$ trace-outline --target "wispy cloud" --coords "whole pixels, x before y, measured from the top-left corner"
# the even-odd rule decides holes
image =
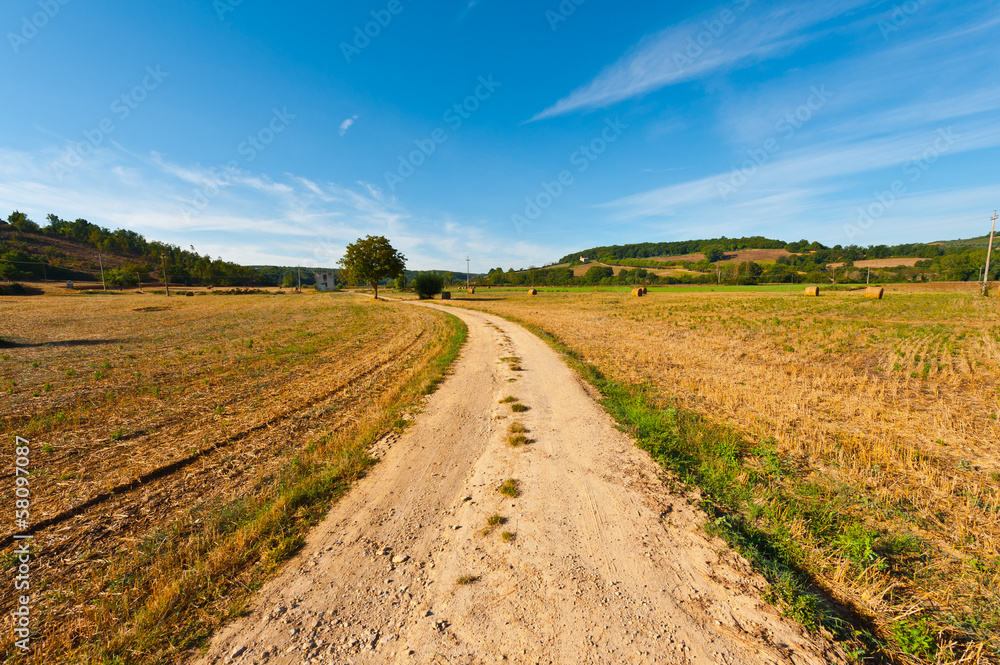
[[[592,81],[538,114],[532,120],[547,118],[582,109],[599,108],[674,84],[699,78],[716,71],[732,69],[769,58],[784,55],[827,33],[829,29],[824,24],[834,18],[871,3],[870,0],[842,0],[826,3],[799,4],[761,9],[751,4],[751,0],[738,1],[645,38],[627,54],[603,71]]]
[[[342,138],[355,122],[359,116],[355,115],[351,117],[346,119],[340,124],[339,129],[339,134]]]

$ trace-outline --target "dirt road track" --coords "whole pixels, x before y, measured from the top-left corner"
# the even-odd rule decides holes
[[[477,312],[447,308],[468,324],[470,338],[454,370],[401,437],[379,442],[380,463],[333,509],[285,571],[258,593],[248,615],[223,628],[199,663],[494,663],[843,663],[841,652],[780,615],[759,598],[764,583],[743,560],[703,534],[701,514],[662,486],[658,467],[620,431],[578,378],[544,342],[511,322]],[[517,419],[535,442],[514,448],[506,443],[507,427]],[[519,479],[523,495],[506,499],[496,488],[507,478]],[[518,415],[499,400],[511,394],[531,409]],[[487,517],[497,514],[508,518],[504,525],[484,536]],[[514,371],[499,358],[519,356],[523,371]],[[468,585],[455,584],[459,576],[478,577]],[[517,534],[509,543],[500,538],[502,530]]]

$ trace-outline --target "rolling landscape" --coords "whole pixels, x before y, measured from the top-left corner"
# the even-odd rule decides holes
[[[680,3],[488,0],[249,3],[233,0],[111,6],[62,0],[13,0],[1,10],[6,101],[0,110],[0,655],[10,665],[634,665],[1000,665],[1000,183],[997,3],[863,0]]]

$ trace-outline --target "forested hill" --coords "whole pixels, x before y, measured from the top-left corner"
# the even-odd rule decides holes
[[[827,247],[818,242],[805,240],[788,243],[784,241],[757,236],[738,238],[723,237],[714,239],[662,242],[653,242],[597,247],[569,254],[560,259],[559,263],[570,263],[584,257],[600,261],[704,254],[716,249],[727,252],[749,249],[784,249],[792,253],[824,251],[824,260],[829,262],[905,257],[929,259],[947,254],[963,252],[970,247],[985,247],[988,238],[893,245],[878,245],[863,247],[855,245]]]
[[[41,226],[16,210],[5,222],[0,219],[0,279],[8,281],[51,279],[84,280],[99,279],[102,259],[109,286],[131,286],[139,281],[161,280],[164,264],[171,284],[235,286],[294,284],[291,276],[295,268],[244,266],[199,254],[192,246],[188,251],[172,244],[147,240],[139,233],[126,229],[110,230],[83,219],[68,221],[50,213],[45,226]],[[302,270],[302,284],[314,284],[313,270]]]
[[[769,239],[759,236],[729,239],[724,237],[715,239],[640,243],[597,247],[569,254],[560,259],[559,263],[569,263],[577,260],[582,256],[588,258],[608,257],[617,259],[657,257],[662,256],[678,256],[703,252],[712,247],[718,247],[724,251],[734,251],[742,249],[781,249],[786,247],[786,241]]]

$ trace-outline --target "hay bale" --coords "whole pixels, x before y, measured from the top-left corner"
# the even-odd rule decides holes
[[[451,292],[443,291],[441,294],[441,299],[444,300],[450,300],[451,298]]]
[[[467,293],[470,294],[474,294],[475,292],[475,287],[471,287],[467,289]]]
[[[193,291],[189,291],[184,294],[188,297],[194,297],[194,293]]]
[[[820,296],[820,290],[818,286],[809,286],[804,289],[804,294],[808,296]]]
[[[537,295],[537,290],[533,288],[532,288],[528,290],[528,294],[531,296],[533,296]]]
[[[640,288],[635,288],[631,291],[631,295],[634,297],[642,297],[644,294],[643,290],[640,286]]]
[[[884,289],[881,287],[867,287],[864,294],[866,298],[875,299],[882,299],[884,294]]]
[[[642,295],[644,296],[648,294],[648,288],[644,286],[640,288],[642,288]]]

